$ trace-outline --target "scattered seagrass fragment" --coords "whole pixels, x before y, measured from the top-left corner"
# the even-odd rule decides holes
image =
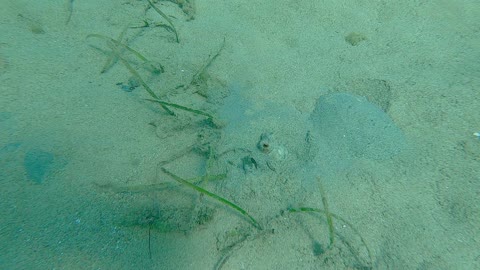
[[[127,29],[126,27],[116,40],[112,38],[99,34],[91,34],[87,35],[87,39],[93,37],[103,39],[108,42],[112,42],[115,46],[126,50],[130,52],[135,56],[142,61],[146,69],[150,71],[155,74],[163,73],[164,69],[163,65],[159,64],[155,65],[152,61],[150,61],[144,56],[140,53],[127,45],[121,42]],[[106,72],[111,66],[116,57],[118,59],[117,53],[112,50],[111,54],[107,60],[101,72],[102,73]]]
[[[190,86],[194,85],[198,85],[201,84],[204,79],[206,75],[205,74],[207,69],[220,54],[223,49],[224,49],[225,45],[225,37],[220,47],[215,54],[211,55],[207,60],[203,66],[194,74],[190,83],[186,88],[187,90]]]
[[[331,217],[332,217],[341,221],[350,227],[355,234],[359,237],[367,252],[369,260],[368,264],[371,266],[373,263],[373,259],[372,254],[365,240],[357,229],[349,222],[345,219],[335,214],[330,212]],[[314,212],[324,214],[326,214],[325,210],[316,208],[304,207],[300,207],[298,208],[290,208],[289,207],[288,212],[293,213],[298,213],[305,212],[303,213],[310,212]]]
[[[112,50],[111,50],[109,55],[105,62],[105,63],[101,71],[102,74],[108,71],[118,60],[118,59],[116,56],[116,52]],[[120,44],[121,43],[128,28],[124,28],[118,36],[116,42],[117,40]],[[97,37],[103,38],[104,37],[107,41],[110,40],[114,40],[104,36],[99,36],[101,35],[95,37]],[[88,35],[87,38],[89,37]],[[95,36],[90,36],[93,37]]]
[[[173,103],[165,102],[158,99],[147,99],[147,101],[158,103],[163,106],[171,107],[186,111],[196,114],[205,116],[210,119],[213,119],[213,116],[205,112],[199,110],[193,109],[180,105]]]
[[[329,231],[329,238],[330,242],[329,247],[330,248],[333,246],[334,242],[334,234],[335,236],[333,222],[332,216],[329,210],[328,204],[325,191],[324,190],[323,186],[319,177],[317,177],[318,182],[323,205],[328,225]]]
[[[169,0],[169,1],[178,5],[187,16],[187,21],[193,20],[195,17],[196,9],[195,4],[195,0]]]
[[[159,8],[154,5],[151,0],[147,0],[152,8],[168,22],[172,31],[174,32],[177,44],[178,42],[179,44],[179,40],[178,33],[175,27],[172,22],[166,14],[162,12]]]
[[[150,95],[152,97],[156,100],[160,99],[159,98],[141,77],[135,69],[122,57],[119,54],[116,47],[111,43],[109,43],[110,48],[116,53],[116,57],[125,65],[130,72],[145,89]],[[171,115],[175,115],[174,112],[169,109],[169,108],[162,104],[160,104],[163,109],[169,114]]]
[[[117,193],[146,193],[155,192],[172,189],[179,186],[177,183],[162,183],[146,184],[126,186],[122,186],[109,183],[110,184],[105,184],[93,183],[98,188],[104,190],[108,190]],[[226,174],[216,174],[214,175],[208,175],[209,181],[214,181],[223,180],[226,178]],[[200,176],[185,180],[189,182],[193,182],[196,186],[204,181],[205,176]]]
[[[249,220],[252,224],[256,228],[261,230],[262,228],[258,222],[245,210],[233,203],[221,197],[202,188],[185,180],[174,174],[164,168],[161,168],[162,171],[176,181],[201,193],[214,199],[235,210],[239,212]]]

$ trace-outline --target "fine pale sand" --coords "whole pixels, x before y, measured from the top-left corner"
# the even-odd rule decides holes
[[[86,0],[20,1],[0,0],[0,269],[480,269],[480,140],[472,134],[480,130],[480,20],[480,8],[476,1],[308,1],[154,1],[178,32],[178,44],[172,26],[143,0],[99,1]],[[330,125],[312,122],[323,120],[321,113],[311,117],[319,98],[340,92],[362,99],[396,126],[402,145],[385,155],[372,137],[390,146],[388,133],[361,130],[364,125],[341,126],[329,115],[338,130],[344,130],[350,137],[329,131]],[[175,181],[164,170],[194,183],[240,207],[241,211]],[[177,115],[170,116],[159,104],[145,100],[152,97],[131,70],[135,71],[161,100],[190,108],[166,106]],[[148,60],[147,64],[122,45],[101,36],[116,39],[142,54]],[[351,141],[369,142],[352,152]],[[377,122],[367,123],[373,129]]]

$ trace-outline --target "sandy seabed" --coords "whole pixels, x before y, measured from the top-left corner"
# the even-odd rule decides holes
[[[127,0],[121,1],[16,1],[0,0],[0,227],[0,269],[480,269],[480,140],[472,134],[480,130],[480,20],[480,8],[475,1],[317,1],[153,1],[170,22],[150,7],[148,1]],[[360,125],[330,116],[329,121],[341,127],[329,132],[329,125],[312,123],[312,115],[318,100],[341,92],[373,105],[401,131],[403,147],[386,155],[367,155],[372,148],[382,152],[376,141],[388,142],[388,133],[362,132],[362,126],[377,128],[377,121]],[[244,212],[177,182],[165,171],[181,177],[241,208]],[[351,140],[369,142],[354,149]],[[367,115],[361,121],[375,121]],[[331,214],[325,214],[325,201]]]

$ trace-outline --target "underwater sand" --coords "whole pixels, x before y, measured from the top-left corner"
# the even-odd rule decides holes
[[[387,1],[242,1],[196,1],[194,13],[186,1],[182,8],[173,2],[160,1],[155,4],[170,18],[179,35],[179,44],[167,22],[143,1],[14,1],[0,0],[0,269],[480,269],[480,140],[471,134],[480,131],[480,36],[480,8],[474,0],[391,3]],[[102,38],[85,38],[90,34],[100,34],[116,39],[127,25],[138,27],[128,30],[121,40],[166,71],[160,74],[151,73],[125,49],[118,50],[162,100],[213,114],[214,124],[202,116],[173,108],[175,117],[145,98],[151,98],[121,61],[114,57],[110,65],[105,64],[112,50]],[[197,184],[245,209],[263,228],[256,228],[245,215],[174,181],[161,171],[162,166],[185,179],[199,179],[206,174],[224,176]],[[325,213],[291,213],[287,210],[305,207],[324,209],[319,183],[323,186],[333,218],[334,240],[333,246]],[[262,149],[261,138],[267,141],[269,149]],[[207,66],[208,60],[220,51],[219,55]],[[197,82],[191,80],[203,70]]]

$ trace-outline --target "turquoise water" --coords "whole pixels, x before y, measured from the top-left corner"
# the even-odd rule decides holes
[[[480,132],[478,108],[480,102],[479,21],[480,9],[474,0],[399,3],[346,1],[151,1],[0,1],[0,269],[480,269],[480,207],[478,203],[480,142],[474,132]]]

